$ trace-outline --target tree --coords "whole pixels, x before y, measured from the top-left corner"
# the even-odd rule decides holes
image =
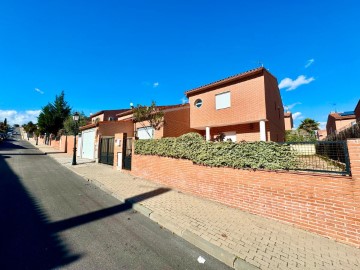
[[[49,103],[43,107],[41,112],[38,118],[38,126],[41,133],[46,133],[47,137],[51,134],[57,134],[59,130],[63,128],[63,124],[65,120],[70,114],[71,108],[65,100],[65,95],[63,90],[58,97],[56,95],[54,103]]]
[[[288,142],[312,142],[317,140],[315,134],[312,134],[304,130],[300,129],[301,130],[289,130],[285,131],[285,141]]]
[[[77,125],[77,127],[75,127],[75,124],[73,120],[72,115],[73,113],[66,118],[63,124],[64,128],[61,130],[59,135],[65,134],[70,135],[74,135],[74,130],[77,134],[78,130],[78,128],[84,126],[89,123],[89,118],[82,112],[81,111],[79,121]]]
[[[137,105],[133,110],[133,122],[135,123],[139,123],[143,126],[150,137],[151,137],[147,128],[149,126],[155,129],[155,130],[159,130],[163,125],[164,121],[164,114],[163,112],[159,110],[159,108],[153,100],[150,106]]]
[[[26,124],[25,124],[22,126],[26,132],[32,134],[37,128],[36,124],[35,124],[31,121],[30,121]]]
[[[301,123],[298,128],[298,130],[304,130],[313,135],[315,130],[319,130],[319,127],[320,123],[310,118],[305,118]]]
[[[21,125],[27,134],[27,138],[32,137],[33,134],[37,129],[36,123],[35,125],[32,121],[30,121],[26,124]]]

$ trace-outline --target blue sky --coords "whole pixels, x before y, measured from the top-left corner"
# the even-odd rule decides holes
[[[330,111],[352,111],[360,98],[359,65],[360,34],[359,1],[197,1],[48,1],[21,1],[13,0],[0,2],[0,120],[6,116],[9,122],[21,124],[30,120],[35,121],[39,110],[64,89],[66,99],[74,110],[89,114],[105,109],[128,108],[130,102],[137,104],[150,104],[153,99],[159,105],[177,104],[184,101],[184,91],[257,67],[262,64],[277,78],[280,85],[283,102],[296,116],[295,125],[308,116],[320,122],[325,122]]]

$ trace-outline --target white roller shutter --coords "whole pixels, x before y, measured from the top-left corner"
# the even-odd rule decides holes
[[[82,134],[82,153],[81,157],[83,158],[94,159],[95,145],[95,129],[88,129],[90,130],[83,131]]]

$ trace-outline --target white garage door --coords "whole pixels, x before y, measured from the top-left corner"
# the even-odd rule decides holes
[[[139,139],[152,139],[154,136],[154,128],[149,126],[149,127],[138,128],[137,131],[137,135]]]
[[[83,131],[82,134],[82,158],[94,159],[95,141],[95,129],[88,129],[90,130]]]

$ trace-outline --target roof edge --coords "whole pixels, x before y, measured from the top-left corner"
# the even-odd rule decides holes
[[[259,67],[248,71],[231,76],[208,84],[186,91],[185,94],[188,98],[190,94],[191,95],[201,92],[205,91],[211,88],[236,81],[242,79],[267,72],[270,75],[276,79],[274,76],[263,67]]]

